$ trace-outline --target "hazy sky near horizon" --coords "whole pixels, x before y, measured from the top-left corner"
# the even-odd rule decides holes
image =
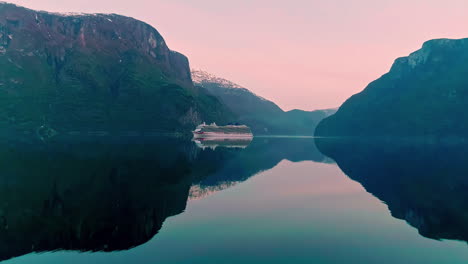
[[[468,0],[315,0],[238,0],[234,1],[202,0],[8,0],[13,3],[34,9],[58,12],[116,13],[140,19],[154,26],[163,36],[171,49],[181,52],[189,57],[192,68],[202,69],[240,84],[260,95],[275,102],[286,110],[297,108],[307,110],[337,107],[352,95],[362,90],[369,83],[388,71],[394,60],[420,48],[424,41],[435,38],[459,38],[468,37]]]

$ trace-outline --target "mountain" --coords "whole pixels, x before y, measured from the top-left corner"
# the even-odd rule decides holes
[[[217,77],[204,71],[196,70],[192,70],[192,76],[194,84],[203,88],[216,97],[228,107],[237,117],[237,122],[245,124],[251,127],[254,134],[298,135],[312,135],[318,122],[329,115],[334,113],[334,110],[324,110],[310,111],[294,110],[287,112],[283,111],[278,105],[264,98],[257,95],[245,88],[239,85],[225,79]]]
[[[230,113],[216,98],[193,86],[188,59],[183,55],[169,49],[165,41],[156,29],[145,23],[131,18],[113,14],[60,14],[35,11],[7,3],[0,3],[0,126],[24,130],[34,130],[41,126],[47,126],[58,131],[84,131],[154,130],[171,131],[189,129],[204,120],[222,123],[229,118]]]
[[[426,42],[421,49],[405,57],[397,59],[389,72],[367,86],[365,90],[353,96],[342,105],[336,114],[327,118],[320,123],[316,130],[316,135],[321,136],[459,136],[465,136],[468,132],[468,115],[466,109],[468,102],[468,39],[437,39]]]

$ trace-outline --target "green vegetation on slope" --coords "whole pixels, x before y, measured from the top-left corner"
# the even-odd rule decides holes
[[[389,72],[370,84],[364,91],[353,96],[344,103],[336,114],[322,121],[316,129],[316,135],[321,136],[462,136],[468,135],[468,115],[465,108],[468,103],[468,39],[452,40],[440,39],[426,42],[421,49],[407,57],[397,59]]]
[[[50,127],[60,132],[75,131],[139,131],[143,130],[166,131],[188,131],[202,121],[224,123],[229,122],[232,115],[216,98],[193,86],[190,76],[188,60],[182,55],[168,49],[164,40],[154,28],[134,19],[116,15],[90,15],[66,16],[34,11],[8,4],[0,4],[0,126],[23,130],[34,130],[43,125]]]

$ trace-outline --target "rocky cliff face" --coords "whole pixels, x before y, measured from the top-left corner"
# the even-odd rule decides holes
[[[35,11],[4,3],[0,5],[0,48],[2,55],[10,57],[35,56],[44,57],[55,66],[56,73],[60,74],[60,66],[69,60],[72,53],[80,53],[92,55],[97,53],[118,58],[111,64],[123,64],[125,58],[124,54],[130,51],[137,52],[143,57],[161,68],[164,74],[186,86],[191,86],[191,78],[188,60],[185,56],[169,49],[164,40],[157,30],[145,23],[131,18],[113,14],[58,14]]]
[[[136,130],[140,129],[175,130],[184,126],[192,126],[202,119],[221,122],[223,111],[220,103],[193,88],[188,60],[184,55],[170,50],[161,35],[149,25],[135,19],[118,15],[90,14],[57,14],[35,11],[0,2],[0,103],[0,123],[23,129],[33,129],[44,124],[60,130]],[[196,111],[197,121],[192,117]]]
[[[364,91],[353,96],[344,103],[336,114],[322,121],[317,128],[316,135],[321,136],[445,136],[449,135],[460,136],[465,136],[468,131],[468,115],[465,110],[468,100],[468,39],[451,40],[447,39],[438,39],[426,42],[421,49],[405,57],[397,59],[389,72],[370,84]]]

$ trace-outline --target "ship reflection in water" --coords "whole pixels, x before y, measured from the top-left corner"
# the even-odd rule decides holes
[[[220,147],[227,148],[236,148],[243,149],[247,148],[252,141],[252,138],[198,138],[193,140],[195,142],[196,146],[204,150],[205,149],[209,148],[210,149],[215,150]]]

